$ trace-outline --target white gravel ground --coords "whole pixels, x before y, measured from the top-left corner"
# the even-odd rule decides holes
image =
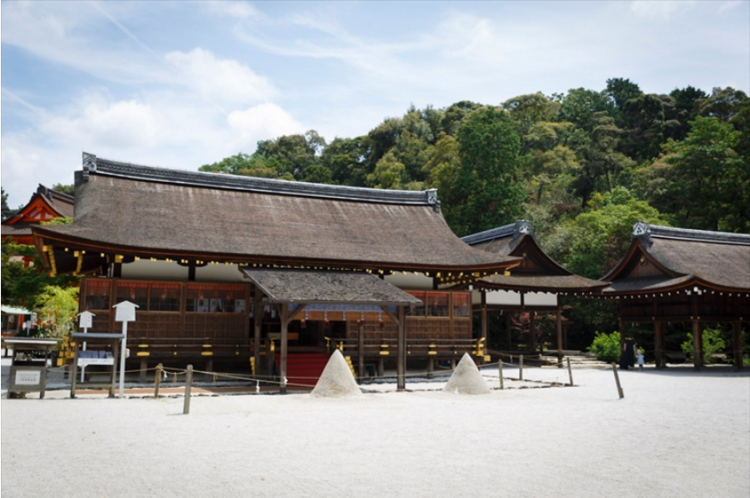
[[[626,397],[618,400],[612,370],[575,369],[576,387],[493,390],[490,395],[465,396],[434,391],[376,392],[353,398],[314,398],[309,395],[245,395],[192,398],[190,415],[182,415],[183,398],[141,399],[54,399],[2,399],[2,497],[271,497],[440,497],[444,496],[583,497],[750,497],[750,375],[712,367],[697,374],[687,367],[619,372]],[[567,372],[554,368],[526,370],[526,379],[567,382]],[[485,372],[491,387],[497,386],[496,372]],[[505,376],[517,377],[517,370],[505,369]],[[407,389],[424,388],[407,382]]]

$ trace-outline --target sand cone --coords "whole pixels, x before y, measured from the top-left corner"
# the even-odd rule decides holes
[[[490,394],[491,392],[485,380],[481,375],[475,363],[469,354],[465,353],[453,373],[447,384],[442,391],[458,394],[469,394],[473,395],[484,394]]]
[[[345,359],[337,348],[331,356],[321,376],[311,394],[313,397],[345,397],[361,395],[361,391]]]

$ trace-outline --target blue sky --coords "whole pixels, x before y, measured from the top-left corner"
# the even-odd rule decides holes
[[[664,93],[691,85],[710,92],[712,88],[730,86],[750,93],[750,2],[746,1],[683,1],[423,2],[80,2],[2,1],[2,182],[12,208],[25,203],[38,184],[71,183],[84,151],[115,160],[190,170],[240,152],[252,153],[258,140],[314,129],[328,139],[363,135],[387,117],[403,115],[409,105],[443,107],[464,99],[494,105],[518,95],[539,91],[549,94],[582,87],[601,91],[610,77],[628,77],[648,93]]]

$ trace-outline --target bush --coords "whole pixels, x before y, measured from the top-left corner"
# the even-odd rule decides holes
[[[706,328],[702,333],[702,349],[703,363],[708,364],[716,361],[715,355],[723,351],[726,345],[722,335],[721,330],[717,329]],[[690,358],[694,361],[694,354],[693,337],[692,333],[687,333],[687,340],[681,344],[682,351]]]
[[[586,349],[590,352],[595,353],[598,360],[610,363],[619,361],[621,353],[620,342],[620,333],[616,331],[609,334],[598,332],[596,332],[595,337],[591,345]]]

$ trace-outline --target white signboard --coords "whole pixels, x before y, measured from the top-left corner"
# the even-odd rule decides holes
[[[39,385],[41,380],[41,371],[23,370],[16,370],[15,383],[18,386],[22,385],[33,386]]]
[[[132,303],[128,301],[124,301],[114,305],[116,313],[115,321],[120,322],[131,322],[136,320],[136,316],[135,309],[139,307],[137,304]]]
[[[88,311],[84,311],[78,315],[79,317],[79,327],[83,329],[92,328],[92,318],[96,315]]]

